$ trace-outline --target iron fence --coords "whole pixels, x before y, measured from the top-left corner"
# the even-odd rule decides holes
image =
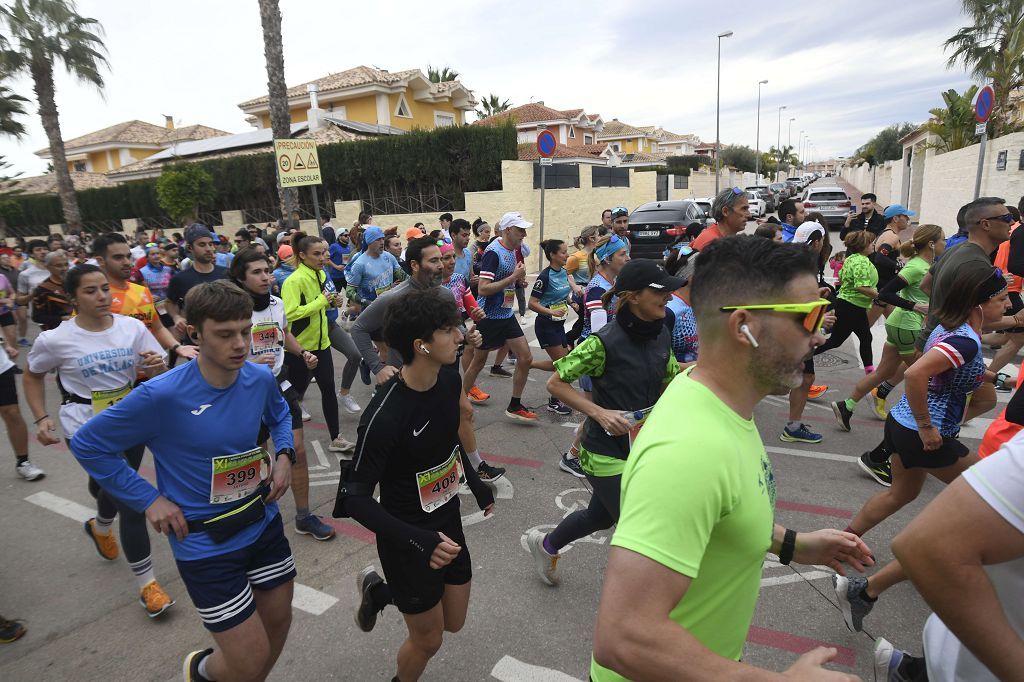
[[[452,200],[435,193],[422,193],[415,195],[375,194],[371,191],[368,196],[361,197],[364,206],[364,210],[374,215],[406,214],[411,213],[434,213],[458,210],[456,203]]]

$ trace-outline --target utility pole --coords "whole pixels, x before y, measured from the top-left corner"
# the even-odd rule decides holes
[[[733,35],[733,31],[726,31],[718,35],[717,81],[716,90],[716,141],[715,146],[716,168],[716,172],[715,193],[718,194],[719,190],[720,161],[720,85],[721,47],[721,39]]]
[[[769,82],[766,80],[761,80],[758,84],[757,116],[756,135],[756,149],[755,166],[756,184],[760,184],[760,170],[759,132],[761,93],[761,86]]]

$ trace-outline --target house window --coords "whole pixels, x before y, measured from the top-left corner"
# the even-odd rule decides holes
[[[594,143],[593,142],[593,136],[591,135],[586,135],[585,133],[584,140],[585,144],[589,145]]]
[[[682,175],[673,175],[674,181],[674,189],[688,189],[688,176]]]
[[[82,160],[73,162],[73,170],[77,172],[87,172],[87,166],[86,161]]]
[[[406,101],[404,93],[400,93],[399,96],[397,105],[394,113],[396,117],[408,118],[412,118],[412,114]]]
[[[579,168],[578,164],[554,164],[546,168],[545,175],[545,189],[555,189],[580,188],[579,173]],[[535,163],[533,167],[534,183],[534,189],[540,189],[540,165]]]
[[[608,167],[594,166],[592,170],[592,187],[629,187],[629,170],[625,168]]]
[[[568,137],[575,140],[576,136],[574,126],[570,125],[569,128],[569,132]]]
[[[445,127],[454,126],[456,123],[454,114],[443,112],[435,112],[434,116],[435,122],[435,127]]]
[[[617,143],[611,143],[611,147],[615,152],[619,152],[621,151],[620,146],[620,144],[616,142]]]

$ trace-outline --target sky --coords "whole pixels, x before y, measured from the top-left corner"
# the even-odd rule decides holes
[[[515,3],[472,0],[449,4],[404,0],[379,0],[369,3],[281,0],[286,79],[290,86],[363,64],[395,71],[448,65],[480,99],[492,92],[516,105],[538,100],[557,109],[579,108],[634,125],[658,125],[677,133],[695,133],[704,141],[715,141],[716,51],[719,33],[732,30],[735,35],[721,40],[720,140],[724,143],[756,145],[758,80],[769,80],[761,89],[760,148],[797,141],[804,130],[814,159],[849,155],[882,128],[896,121],[924,122],[947,88],[965,89],[972,81],[962,69],[947,70],[942,43],[966,22],[956,0],[825,2],[800,0],[777,3],[738,1],[720,7],[717,3],[644,0],[608,3],[547,2],[541,10]],[[133,118],[162,125],[166,113],[180,126],[200,123],[230,132],[252,131],[236,104],[267,92],[258,0],[78,0],[79,13],[102,22],[110,65],[102,93],[58,70],[56,83],[63,138],[68,139]],[[0,155],[26,176],[44,173],[47,163],[33,154],[46,145],[29,79],[12,80],[13,90],[31,99],[23,140],[0,139]]]

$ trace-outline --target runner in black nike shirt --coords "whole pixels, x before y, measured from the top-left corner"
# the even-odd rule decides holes
[[[458,346],[462,341],[461,318],[448,293],[432,289],[407,293],[402,306],[389,307],[384,326],[385,341],[402,356],[404,367],[378,390],[361,418],[353,468],[340,483],[334,516],[350,516],[377,535],[378,554],[387,584],[370,566],[357,576],[361,600],[355,617],[364,632],[373,629],[377,614],[388,604],[394,604],[404,616],[409,635],[398,651],[396,681],[415,682],[440,646],[444,632],[458,632],[465,622],[470,591],[471,562],[462,528],[458,492],[463,474],[480,508],[490,515],[495,504],[489,488],[480,481],[459,443],[461,383],[456,360]],[[380,504],[372,497],[379,482]]]

